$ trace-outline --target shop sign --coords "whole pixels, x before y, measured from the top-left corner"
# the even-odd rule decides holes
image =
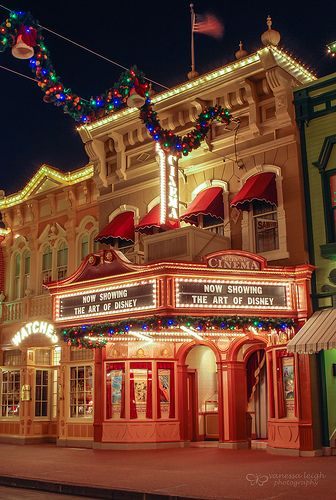
[[[157,142],[156,151],[157,151],[160,169],[160,222],[163,226],[165,224],[170,220],[178,220],[179,216],[179,204],[178,181],[178,161],[176,157],[164,152]]]
[[[188,308],[235,309],[255,309],[256,311],[268,309],[269,310],[283,310],[290,309],[290,288],[289,284],[274,282],[234,281],[225,280],[179,279],[176,279],[176,307]]]
[[[21,342],[30,336],[36,334],[41,334],[45,336],[50,339],[53,344],[57,343],[59,339],[55,332],[54,326],[46,321],[33,321],[25,325],[16,333],[12,339],[12,343],[16,346],[20,346]]]
[[[223,254],[210,257],[207,261],[208,267],[213,268],[223,269],[244,270],[249,270],[256,271],[260,270],[260,262],[249,257],[240,255],[230,254]]]
[[[72,320],[75,319],[98,318],[102,316],[117,315],[122,313],[139,311],[156,308],[156,280],[148,280],[101,288],[65,294],[56,297],[55,308],[55,317],[56,321]]]

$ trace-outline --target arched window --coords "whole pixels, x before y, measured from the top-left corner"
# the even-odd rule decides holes
[[[14,279],[13,296],[14,300],[17,299],[21,298],[21,255],[18,251],[15,255],[14,260]]]
[[[196,188],[192,193],[192,200],[184,213],[180,216],[180,220],[186,223],[197,226],[215,233],[221,236],[231,236],[224,231],[226,226],[229,227],[228,220],[228,186],[226,182],[218,180],[211,180],[203,183]]]
[[[252,169],[243,176],[241,180],[241,189],[233,198],[230,203],[231,207],[237,210],[241,210],[243,214],[242,223],[242,249],[261,254],[268,260],[275,260],[288,258],[286,234],[286,224],[285,213],[283,205],[282,182],[281,171],[280,167],[269,165],[262,165]]]
[[[48,282],[52,281],[52,251],[50,247],[51,246],[46,246],[43,251],[42,258],[42,283],[48,283]]]
[[[62,242],[59,246],[57,252],[57,269],[56,280],[60,280],[66,277],[67,273],[68,259],[68,248],[65,242]]]
[[[80,239],[80,261],[84,260],[84,259],[89,253],[89,235],[86,233],[82,235]]]
[[[23,257],[23,293],[24,293],[29,289],[30,285],[30,253],[28,250],[24,252]]]

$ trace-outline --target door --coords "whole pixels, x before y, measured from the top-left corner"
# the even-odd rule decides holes
[[[192,441],[196,441],[198,434],[197,417],[198,415],[197,396],[196,371],[188,370],[187,375],[187,403],[186,407],[187,411],[187,440]]]

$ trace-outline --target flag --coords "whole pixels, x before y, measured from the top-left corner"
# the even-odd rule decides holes
[[[215,38],[222,38],[224,31],[224,27],[222,23],[212,14],[198,15],[194,14],[193,32],[194,32],[211,36]]]

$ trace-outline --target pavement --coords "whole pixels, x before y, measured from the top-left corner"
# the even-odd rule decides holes
[[[103,498],[117,500],[158,500],[207,499],[211,500],[244,499],[282,499],[289,500],[313,498],[315,500],[335,499],[335,483],[336,457],[292,457],[269,454],[263,450],[229,450],[212,447],[208,448],[193,447],[176,449],[142,450],[98,450],[78,448],[64,448],[49,444],[37,445],[20,445],[0,444],[0,485],[18,487],[92,498]]]

